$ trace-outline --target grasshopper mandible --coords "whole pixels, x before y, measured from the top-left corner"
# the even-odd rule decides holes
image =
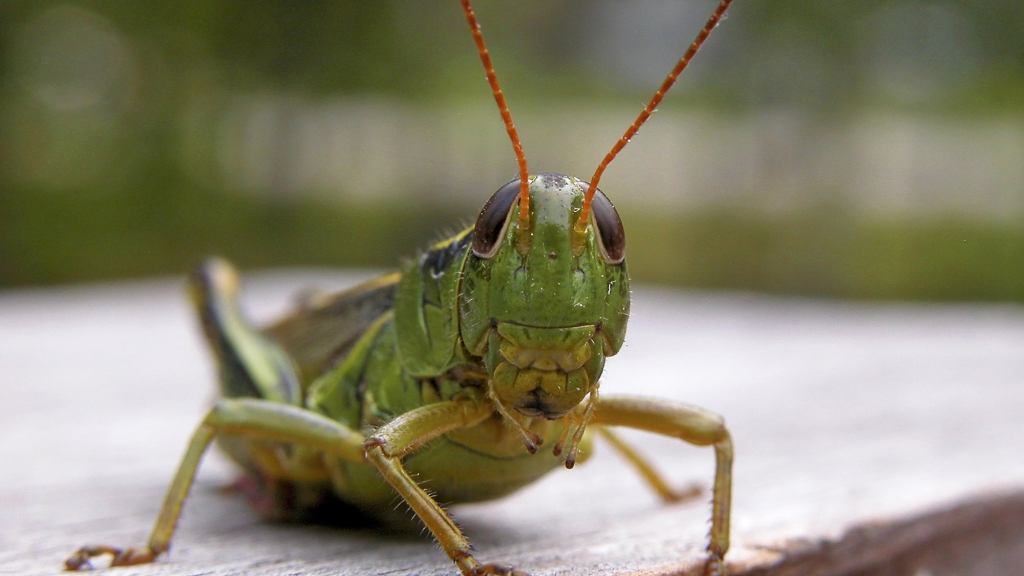
[[[571,469],[594,432],[608,439],[667,501],[680,498],[643,459],[608,428],[623,425],[714,448],[716,462],[706,574],[723,574],[729,539],[732,443],[721,417],[696,407],[633,397],[598,397],[599,380],[606,357],[616,354],[623,343],[630,303],[623,225],[613,205],[597,187],[604,169],[639,129],[724,15],[732,0],[723,0],[644,109],[601,162],[589,182],[557,174],[531,175],[470,0],[462,0],[463,9],[518,162],[520,176],[497,190],[484,206],[475,225],[432,247],[401,270],[315,302],[261,330],[250,324],[237,307],[238,278],[224,260],[208,259],[191,278],[190,289],[206,338],[218,362],[222,396],[196,429],[145,547],[86,546],[65,561],[69,571],[90,567],[90,558],[110,554],[112,566],[149,563],[166,551],[203,453],[214,440],[248,473],[272,487],[284,486],[311,502],[331,494],[372,514],[387,515],[396,491],[428,529],[464,576],[525,574],[502,565],[478,562],[465,536],[436,501],[469,502],[504,496],[563,464]],[[537,454],[541,445],[553,445],[554,456]],[[433,498],[413,478],[431,482]]]

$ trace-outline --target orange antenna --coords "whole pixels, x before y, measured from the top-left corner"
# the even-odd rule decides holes
[[[592,200],[597,189],[600,178],[606,168],[638,131],[641,126],[650,116],[689,63],[699,50],[712,31],[718,24],[733,0],[721,0],[718,6],[684,54],[667,76],[659,88],[648,103],[625,132],[606,155],[597,168],[590,182],[582,208],[580,216],[574,227],[577,234],[581,235],[585,232]]]
[[[526,233],[529,225],[529,188],[527,163],[523,149],[506,100],[498,82],[497,76],[495,71],[478,22],[469,0],[462,0],[462,6],[484,68],[486,73],[486,77],[504,122],[508,134],[511,140],[517,160],[520,174],[519,215],[520,226],[519,230],[520,246],[524,245],[523,239],[528,237]]]

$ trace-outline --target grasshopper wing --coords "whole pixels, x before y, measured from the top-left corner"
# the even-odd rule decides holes
[[[379,317],[392,309],[397,285],[401,274],[395,273],[379,277],[336,294],[318,297],[264,329],[265,333],[279,344],[294,361],[300,372],[302,383],[307,384],[344,357],[367,328]]]

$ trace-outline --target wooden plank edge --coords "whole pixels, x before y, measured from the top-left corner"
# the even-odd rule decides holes
[[[730,566],[732,576],[890,576],[912,574],[970,574],[974,576],[1011,574],[1024,567],[1024,491],[1010,491],[973,497],[943,508],[907,518],[872,521],[852,527],[836,540],[791,540],[777,545],[761,545],[752,547],[775,557],[767,564],[757,561],[750,567]],[[686,570],[684,575],[699,574],[699,570]]]

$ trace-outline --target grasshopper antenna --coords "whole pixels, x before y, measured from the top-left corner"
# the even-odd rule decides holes
[[[519,225],[518,242],[521,253],[527,246],[529,223],[529,188],[527,162],[511,113],[503,92],[499,84],[496,73],[482,34],[481,27],[469,0],[460,0],[472,34],[490,86],[512,144],[518,163],[520,178],[519,209]]]
[[[605,169],[632,138],[651,115],[663,98],[721,20],[733,0],[721,0],[718,6],[687,50],[667,76],[651,99],[623,135],[606,155],[597,168],[589,183],[580,215],[574,227],[575,235],[581,246],[589,216],[590,207],[600,179]]]

